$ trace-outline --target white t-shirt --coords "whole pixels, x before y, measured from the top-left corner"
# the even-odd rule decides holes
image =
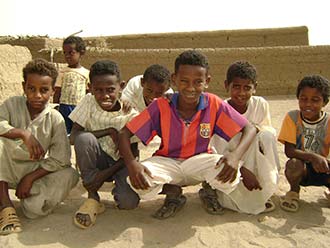
[[[121,100],[124,101],[124,100],[129,102],[140,112],[141,112],[147,107],[144,100],[143,93],[143,88],[141,84],[141,78],[143,78],[143,75],[139,75],[134,77],[129,80],[126,86],[122,91]],[[169,90],[165,92],[167,93],[173,93],[173,91],[170,87]]]

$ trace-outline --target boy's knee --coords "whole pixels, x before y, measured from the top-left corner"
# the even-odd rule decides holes
[[[66,168],[60,171],[58,171],[59,175],[61,179],[62,180],[67,183],[70,188],[72,188],[78,183],[79,179],[79,173],[74,168],[70,167],[68,168]]]
[[[133,191],[133,192],[122,194],[115,194],[114,197],[115,202],[116,200],[117,206],[120,209],[128,210],[136,208],[138,206],[140,199],[138,195]]]
[[[285,175],[288,177],[298,177],[302,175],[303,175],[304,169],[304,165],[303,161],[294,158],[287,161],[285,169]]]
[[[92,133],[88,132],[80,132],[75,138],[74,143],[74,147],[76,152],[82,151],[86,151],[86,147],[88,147],[98,145],[97,139]]]
[[[260,131],[258,134],[259,138],[260,141],[265,143],[268,144],[266,143],[271,143],[277,140],[276,139],[276,138],[272,132],[265,130],[264,131]]]

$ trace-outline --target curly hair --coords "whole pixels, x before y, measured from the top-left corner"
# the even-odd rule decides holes
[[[113,75],[117,76],[118,82],[120,82],[120,76],[121,78],[119,66],[118,67],[117,63],[110,60],[102,60],[96,62],[91,66],[89,76],[91,84],[93,83],[93,78],[94,76],[105,75],[110,74],[108,75]]]
[[[297,98],[299,98],[300,93],[303,88],[308,87],[317,89],[321,94],[323,98],[324,103],[327,104],[329,101],[330,89],[329,80],[326,78],[320,75],[307,75],[309,76],[305,76],[299,83],[297,87],[296,94]]]
[[[227,71],[226,78],[227,82],[230,83],[234,80],[235,76],[236,77],[249,80],[254,84],[256,84],[257,80],[257,74],[255,66],[246,61],[236,61],[230,65]]]
[[[83,54],[84,54],[86,50],[86,46],[82,38],[77,36],[70,36],[63,40],[63,45],[66,44],[75,44],[75,50],[80,53]]]
[[[170,74],[169,70],[165,67],[161,65],[157,64],[153,64],[146,69],[143,75],[143,79],[147,82],[153,80],[157,82],[158,83],[169,83],[170,81]]]
[[[207,57],[201,53],[195,50],[188,50],[186,51],[185,51],[178,56],[175,61],[175,73],[177,73],[180,65],[193,65],[200,66],[206,69],[207,73],[209,69],[209,65]]]
[[[48,76],[52,78],[52,86],[54,86],[57,78],[58,74],[56,67],[51,63],[41,58],[37,58],[27,63],[25,67],[23,69],[23,78],[25,82],[26,82],[28,74],[36,74],[44,76]]]

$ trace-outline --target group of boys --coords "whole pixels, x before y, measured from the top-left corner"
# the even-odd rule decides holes
[[[80,37],[68,37],[63,44],[63,50],[68,66],[59,75],[53,64],[41,59],[34,59],[23,68],[23,87],[25,95],[9,98],[0,105],[0,236],[21,231],[21,225],[9,195],[9,188],[16,189],[16,196],[21,200],[23,213],[30,218],[47,215],[65,198],[78,181],[79,175],[70,165],[70,142],[74,147],[76,159],[83,185],[88,193],[88,197],[74,215],[73,220],[78,227],[85,229],[95,224],[97,216],[106,210],[97,191],[106,182],[115,182],[112,192],[118,209],[132,209],[138,206],[140,199],[151,199],[160,194],[166,194],[163,205],[152,215],[156,218],[165,219],[173,216],[187,203],[181,187],[200,184],[199,196],[206,211],[211,214],[220,215],[226,208],[245,213],[257,214],[274,210],[275,205],[271,198],[277,189],[280,165],[276,148],[276,134],[271,125],[269,106],[264,98],[256,96],[257,78],[255,67],[248,62],[238,61],[229,66],[224,86],[230,95],[230,99],[224,100],[206,91],[211,80],[207,57],[195,50],[187,50],[177,56],[173,75],[162,65],[150,65],[142,75],[132,78],[124,89],[118,65],[110,60],[98,61],[92,65],[89,71],[81,66],[80,61],[86,49]],[[329,100],[330,86],[328,79],[316,74],[302,79],[297,88],[299,110],[290,111],[285,118],[278,138],[285,146],[285,153],[289,159],[286,164],[285,173],[291,189],[281,198],[280,205],[284,210],[295,212],[299,207],[299,186],[327,186],[326,197],[330,200],[330,172],[327,159],[330,143],[329,115],[322,110]],[[152,157],[140,160],[138,143],[149,144],[156,136],[160,137],[159,146]],[[48,103],[54,94],[54,102],[59,104],[59,112]],[[170,84],[176,88],[176,92],[171,91]]]

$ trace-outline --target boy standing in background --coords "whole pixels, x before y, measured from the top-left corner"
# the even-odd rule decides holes
[[[88,90],[89,76],[88,78],[89,70],[85,68],[80,64],[82,56],[85,54],[86,50],[85,43],[81,37],[73,36],[69,36],[64,40],[63,45],[63,49],[64,57],[68,65],[68,66],[60,70],[58,78],[55,85],[55,93],[53,99],[53,103],[59,103],[59,110],[65,120],[66,125],[67,133],[70,134],[72,127],[72,121],[68,117],[75,107],[86,94]]]

